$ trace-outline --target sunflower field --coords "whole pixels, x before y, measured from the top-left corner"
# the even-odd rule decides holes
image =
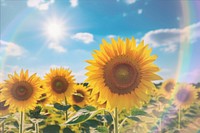
[[[156,84],[152,81],[163,79],[155,73],[161,69],[153,63],[158,56],[151,54],[152,49],[142,41],[137,46],[135,38],[123,40],[119,38],[118,40],[112,39],[110,44],[104,40],[100,46],[100,50],[94,50],[92,54],[93,60],[87,60],[88,66],[84,69],[88,70],[86,74],[87,78],[84,83],[77,83],[70,69],[62,68],[51,68],[49,72],[44,77],[40,77],[35,74],[30,75],[28,70],[23,70],[9,74],[7,79],[0,84],[0,132],[3,133],[88,133],[176,133],[200,133],[200,84],[194,84],[180,83],[173,79],[168,79],[162,83]]]

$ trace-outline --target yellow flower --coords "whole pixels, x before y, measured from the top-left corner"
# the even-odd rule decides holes
[[[47,90],[44,86],[44,82],[45,81],[41,82],[40,88],[41,88],[43,92],[37,101],[37,103],[43,106],[43,107],[46,106],[46,105],[51,103],[50,95],[47,93]]]
[[[197,92],[194,87],[195,86],[191,86],[193,85],[183,83],[183,84],[178,85],[175,89],[174,92],[175,90],[174,95],[174,103],[178,108],[185,109],[189,108],[193,103],[196,100],[197,96]]]
[[[150,97],[149,95],[156,86],[150,81],[162,79],[157,75],[153,73],[159,71],[159,69],[153,62],[158,57],[155,55],[150,56],[152,49],[148,49],[148,45],[144,45],[143,41],[136,47],[136,42],[134,38],[132,40],[126,39],[125,42],[119,38],[116,42],[113,38],[111,45],[104,40],[103,39],[103,44],[100,45],[100,50],[95,50],[93,54],[94,60],[90,60],[86,61],[91,65],[85,68],[89,71],[85,74],[88,76],[87,80],[93,89],[92,91],[92,95],[99,93],[98,103],[106,103],[106,109],[112,109],[116,107],[119,109],[123,109],[124,108],[129,109],[134,106],[139,107],[143,105],[143,103],[148,102]]]
[[[95,94],[90,96],[90,105],[91,105],[99,109],[104,108],[106,108],[107,103],[106,105],[107,102],[106,101],[103,103],[101,103],[97,102],[99,98],[99,93]]]
[[[60,102],[64,100],[66,96],[67,97],[68,97],[72,94],[74,83],[74,78],[71,74],[71,71],[68,70],[61,67],[62,68],[50,69],[50,73],[46,74],[45,77],[45,88],[47,89],[47,93],[49,94],[53,101]]]
[[[9,105],[5,105],[5,103],[6,101],[2,99],[3,96],[1,92],[1,89],[3,89],[3,86],[0,86],[0,116],[3,116],[9,114]]]
[[[5,106],[9,105],[11,109],[21,111],[29,110],[30,109],[34,109],[35,105],[36,107],[37,100],[40,96],[41,95],[40,82],[40,78],[35,75],[37,74],[34,74],[29,77],[28,70],[24,72],[22,69],[20,75],[18,75],[15,71],[14,75],[8,74],[9,79],[5,81],[4,87],[2,90],[3,100],[5,100]]]
[[[89,92],[87,88],[88,87],[86,87],[82,85],[75,85],[74,88],[73,92],[69,100],[70,104],[75,105],[79,105],[77,106],[83,107],[89,103]]]
[[[172,93],[175,87],[176,83],[174,79],[169,79],[164,82],[163,83],[159,91],[160,94],[164,96],[164,97],[168,99],[172,97]]]

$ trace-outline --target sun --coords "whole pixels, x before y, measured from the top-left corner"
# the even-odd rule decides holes
[[[48,19],[44,24],[44,30],[43,28],[45,36],[49,37],[48,38],[48,40],[53,41],[57,41],[55,42],[62,40],[66,35],[66,31],[65,20],[60,18],[53,17],[53,18]]]

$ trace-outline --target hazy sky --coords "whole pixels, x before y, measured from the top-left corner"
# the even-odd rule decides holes
[[[1,31],[0,48],[0,79],[1,81],[7,78],[7,74],[22,69],[28,69],[32,73],[37,72],[41,77],[49,71],[50,67],[55,67],[62,66],[71,69],[78,82],[83,82],[85,78],[84,74],[87,63],[84,61],[92,58],[91,54],[94,49],[98,49],[104,38],[109,42],[112,37],[116,38],[121,37],[122,39],[135,37],[138,43],[144,39],[146,43],[153,47],[153,54],[159,55],[156,63],[162,70],[158,73],[165,79],[177,77],[178,81],[191,82],[200,82],[200,16],[198,16],[200,1],[196,0],[189,1],[185,0],[1,0],[0,33]]]

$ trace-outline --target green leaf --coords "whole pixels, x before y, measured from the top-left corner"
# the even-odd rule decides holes
[[[85,109],[89,111],[95,111],[97,109],[95,107],[91,106],[87,106],[82,109]]]
[[[113,119],[110,113],[108,113],[104,115],[104,117],[106,120],[108,125],[112,124],[113,120]]]
[[[77,111],[81,109],[82,108],[76,105],[73,105],[73,109]]]
[[[127,116],[127,118],[128,118],[135,121],[140,122],[142,121],[137,117],[133,116]]]
[[[98,126],[102,124],[102,122],[94,119],[90,119],[92,120],[88,120],[85,122],[83,123],[86,124],[90,127],[96,128]]]
[[[48,125],[43,129],[43,133],[59,133],[60,127],[61,126],[55,125]]]
[[[77,110],[79,111],[75,113],[75,115],[68,119],[69,120],[65,123],[68,125],[73,125],[82,123],[90,119],[96,115],[100,112],[102,112],[102,110],[91,111],[84,109],[79,109],[81,110]]]
[[[103,126],[100,126],[96,128],[96,132],[97,131],[101,133],[108,133],[109,131],[107,127]]]
[[[145,111],[138,109],[134,109],[132,110],[131,111],[131,115],[133,116],[142,115],[143,116],[148,115]]]
[[[193,114],[185,114],[186,117],[189,117],[192,118],[196,116]]]
[[[67,127],[63,129],[63,133],[76,133],[69,128],[69,127]]]
[[[65,111],[69,109],[71,106],[72,105],[62,105],[59,103],[55,103],[54,105],[54,109],[55,108],[59,110]]]
[[[163,97],[159,97],[159,99],[158,100],[162,103],[166,104],[170,102],[169,101]]]

